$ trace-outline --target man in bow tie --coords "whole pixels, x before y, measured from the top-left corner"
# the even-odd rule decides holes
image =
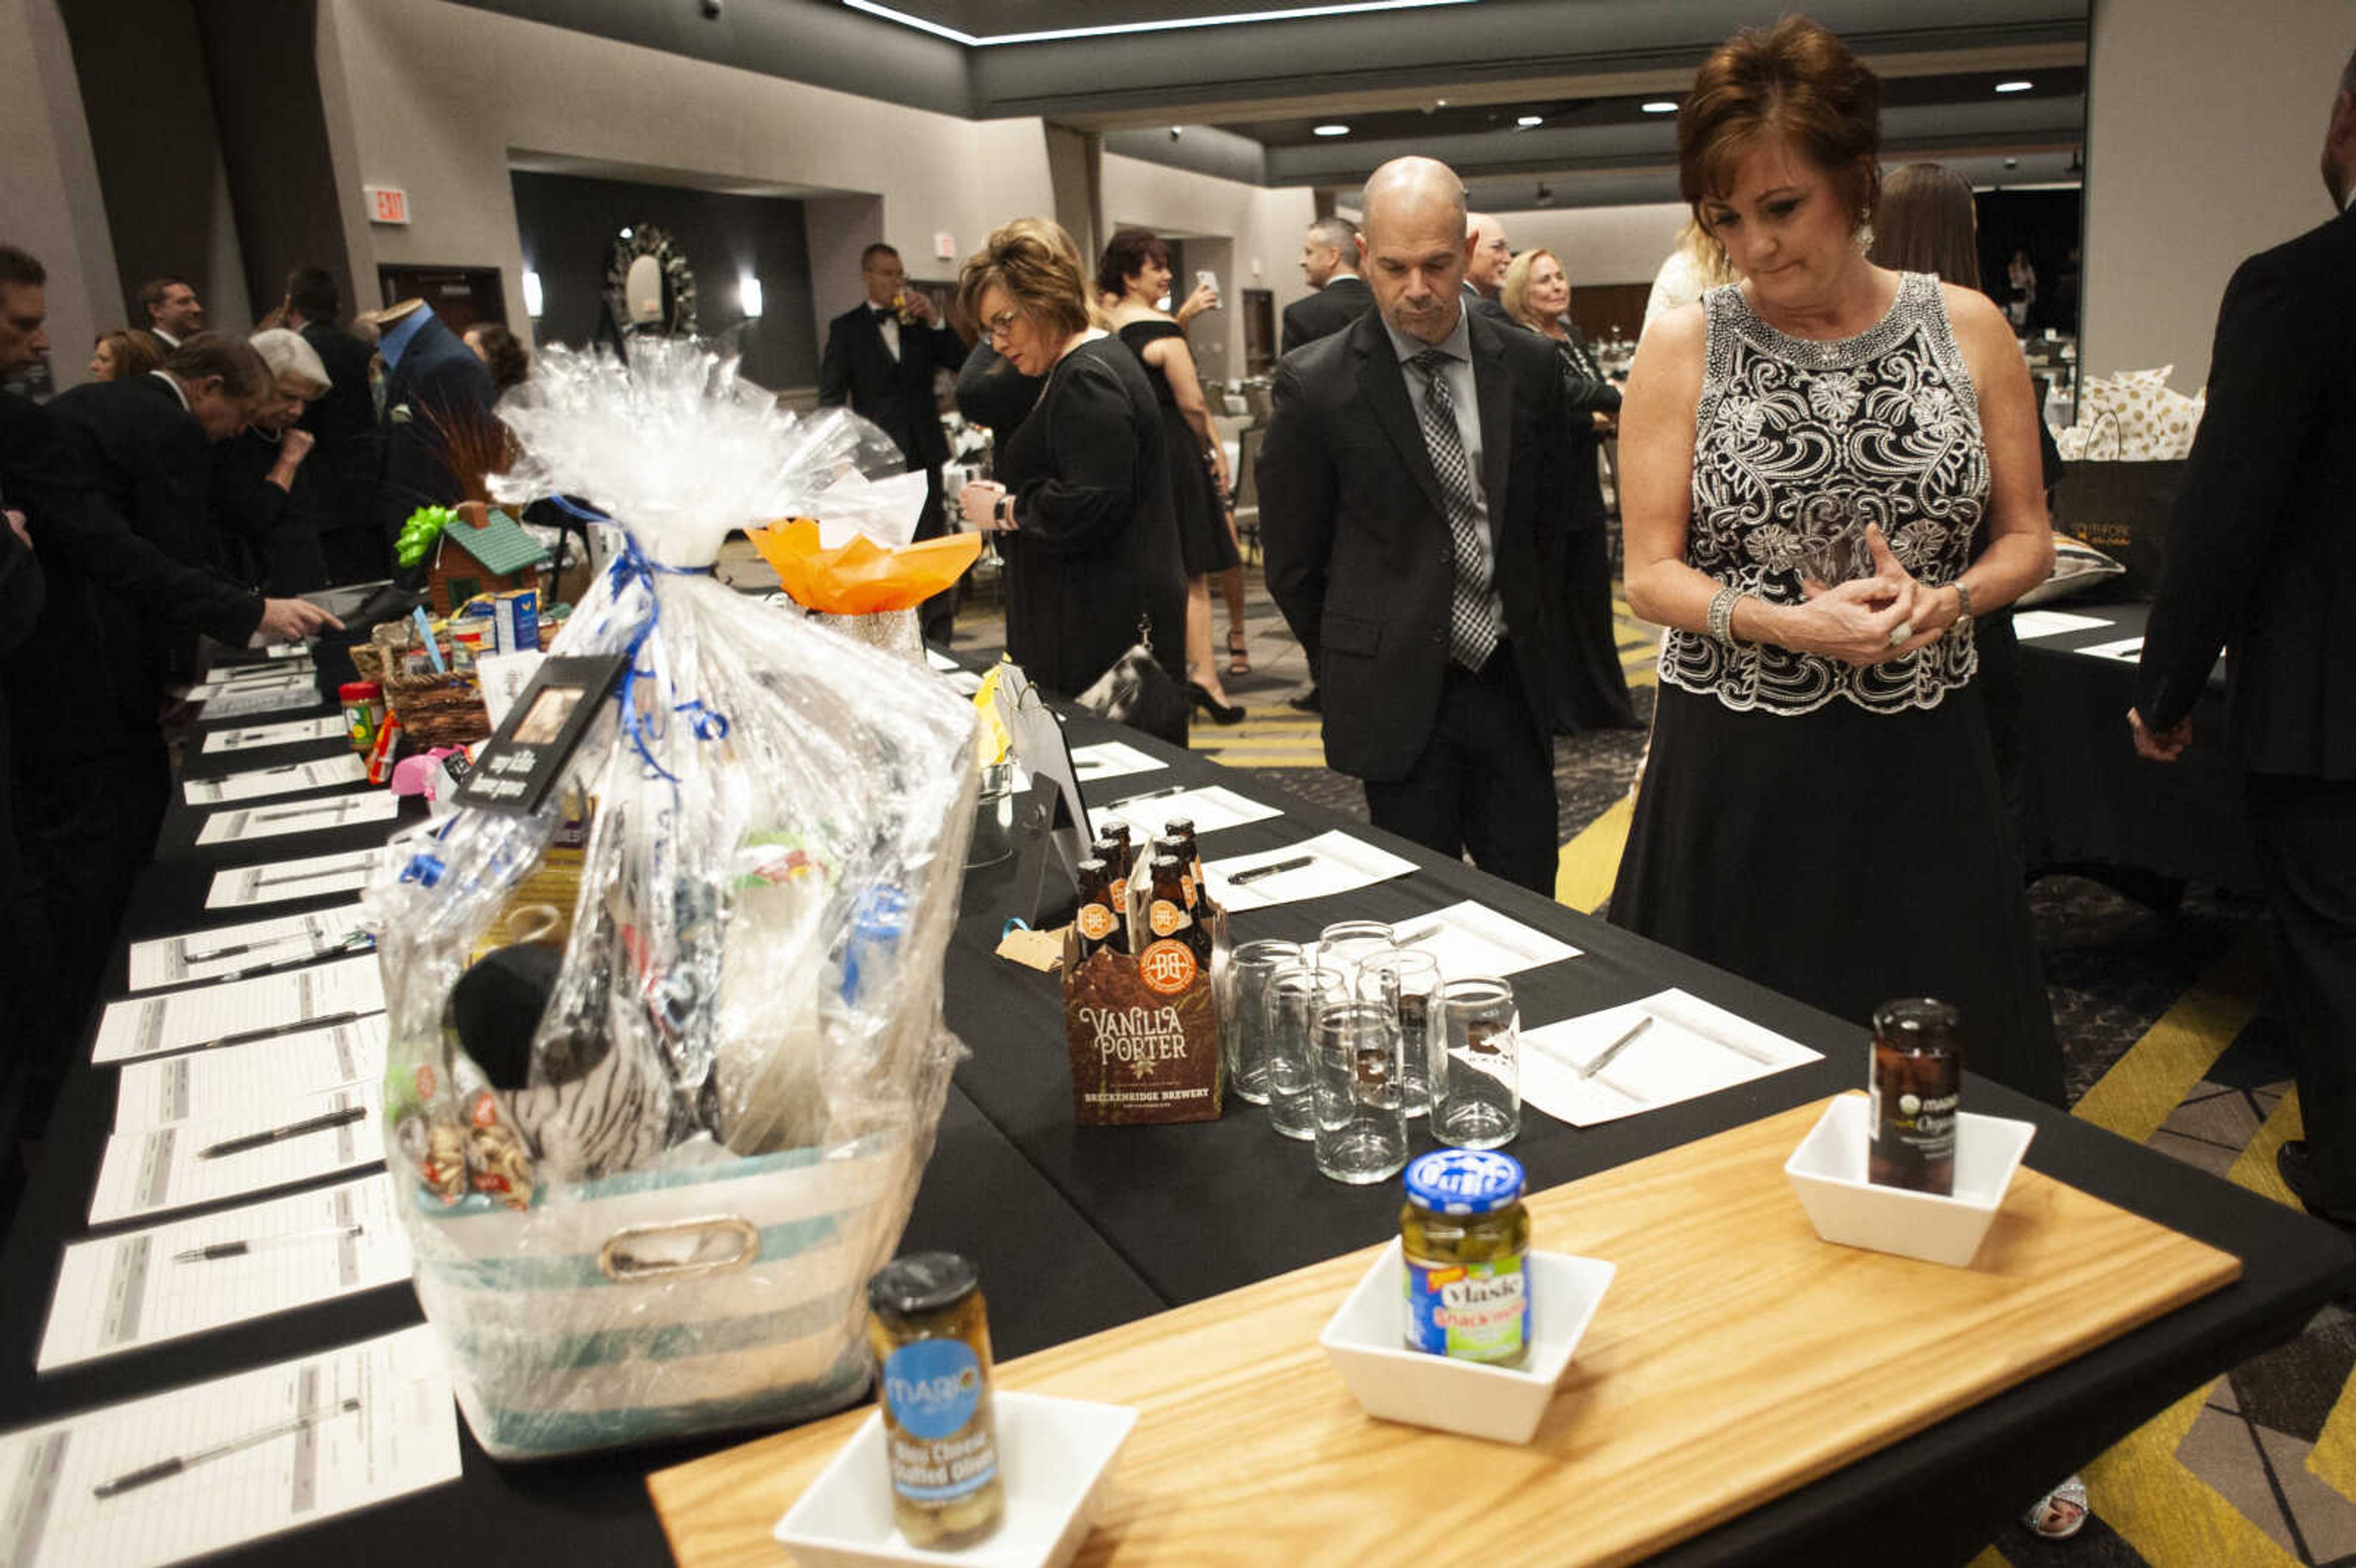
[[[949,454],[935,397],[935,372],[958,370],[968,349],[955,332],[936,321],[930,301],[921,292],[908,287],[900,254],[886,243],[870,244],[861,256],[864,302],[831,321],[820,367],[819,400],[823,406],[847,405],[891,435],[912,470],[921,468],[927,476],[927,496],[916,535],[919,540],[947,533],[941,467]],[[954,593],[946,592],[926,602],[920,614],[926,641],[947,645],[953,624]]]

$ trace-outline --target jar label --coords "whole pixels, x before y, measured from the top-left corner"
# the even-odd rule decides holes
[[[1480,1361],[1508,1360],[1521,1354],[1526,1342],[1530,1300],[1522,1255],[1468,1264],[1427,1263],[1406,1255],[1407,1340],[1415,1348],[1431,1353]]]
[[[993,1425],[988,1418],[983,1374],[973,1349],[958,1339],[920,1339],[897,1348],[884,1360],[881,1394],[890,1418],[885,1429],[894,1488],[909,1500],[935,1504],[957,1500],[978,1491],[994,1477],[997,1467]]]

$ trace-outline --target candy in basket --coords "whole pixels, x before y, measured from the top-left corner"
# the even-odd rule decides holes
[[[448,816],[390,844],[367,894],[385,974],[391,1039],[385,1112],[422,1303],[446,1346],[469,1425],[495,1456],[544,1456],[814,1414],[857,1398],[869,1378],[859,1287],[897,1244],[960,1048],[940,1021],[940,976],[975,799],[973,709],[926,672],[720,585],[709,571],[727,528],[776,515],[781,495],[815,491],[843,455],[841,418],[800,424],[691,344],[636,343],[630,362],[551,350],[503,412],[529,454],[502,499],[558,493],[610,516],[622,539]]]

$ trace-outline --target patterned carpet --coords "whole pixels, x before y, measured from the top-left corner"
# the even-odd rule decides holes
[[[2165,915],[2091,880],[2060,876],[2039,880],[2030,894],[2074,1115],[2286,1204],[2273,1152],[2298,1131],[2297,1098],[2276,1027],[2260,1015],[2265,987],[2260,908],[2197,888]],[[2356,1316],[2332,1306],[2298,1337],[2197,1391],[2083,1467],[2095,1512],[2076,1540],[2049,1544],[2015,1525],[1971,1563],[1970,1568],[2217,1568],[2356,1564]],[[1248,582],[1244,627],[1251,673],[1226,678],[1229,698],[1248,709],[1243,723],[1223,729],[1196,719],[1194,750],[1340,811],[1365,816],[1359,785],[1323,768],[1317,718],[1285,705],[1309,685],[1302,656],[1254,575]],[[1642,759],[1642,731],[1591,733],[1557,741],[1555,772],[1565,842],[1557,897],[1585,911],[1604,903],[1627,830],[1627,793]],[[1617,604],[1621,648],[1641,718],[1649,718],[1656,635]],[[958,652],[991,653],[1003,636],[996,605],[980,597],[959,617]],[[1215,641],[1225,642],[1226,616],[1215,602]]]

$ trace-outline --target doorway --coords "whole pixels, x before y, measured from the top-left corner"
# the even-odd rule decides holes
[[[508,325],[501,275],[497,268],[481,268],[390,265],[379,267],[383,305],[413,297],[423,300],[453,332],[461,335],[471,326],[485,323]]]

